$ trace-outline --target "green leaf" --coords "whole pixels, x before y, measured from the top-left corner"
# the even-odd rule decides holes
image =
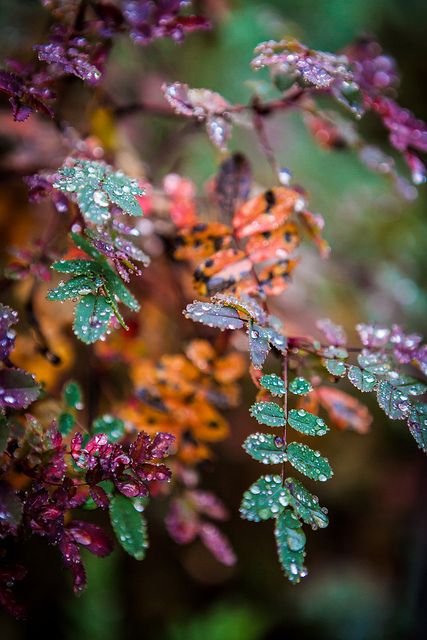
[[[103,254],[97,250],[95,246],[85,237],[75,232],[71,232],[70,235],[75,245],[83,251],[88,255],[95,260],[104,260]]]
[[[300,395],[304,395],[312,391],[312,386],[309,381],[302,377],[298,377],[291,381],[289,385],[289,389],[293,394]]]
[[[257,522],[271,518],[276,518],[288,504],[288,493],[283,487],[280,475],[266,475],[259,478],[248,490],[244,492],[240,510],[241,515],[244,519]]]
[[[63,412],[59,415],[58,422],[58,428],[61,435],[65,436],[69,434],[72,430],[75,424],[75,419],[73,415],[67,412]]]
[[[327,370],[331,374],[336,377],[341,377],[345,376],[346,372],[346,368],[345,363],[341,360],[328,358],[323,360],[324,365]]]
[[[109,208],[109,201],[104,192],[100,189],[95,188],[90,185],[84,185],[79,191],[76,196],[77,202],[85,220],[97,225],[101,225],[107,222],[111,216]]]
[[[399,374],[395,372],[388,372],[386,380],[382,380],[378,385],[377,392],[377,399],[379,405],[391,419],[404,419],[408,413],[410,404],[409,397],[423,394],[427,387],[421,382],[409,376]]]
[[[77,337],[87,344],[93,343],[100,339],[107,331],[112,313],[112,307],[103,296],[97,296],[90,294],[80,300],[75,309],[75,317],[73,327],[75,333]]]
[[[283,409],[280,406],[273,402],[256,402],[250,408],[250,413],[259,423],[274,427],[285,426],[285,417]]]
[[[145,557],[148,546],[148,542],[146,522],[144,516],[135,509],[132,501],[128,498],[122,495],[116,495],[111,499],[109,508],[111,523],[114,531],[118,540],[125,551],[138,560],[142,560]]]
[[[83,404],[81,387],[78,383],[74,381],[70,381],[64,386],[63,393],[64,400],[66,404],[70,408],[79,410],[83,409]]]
[[[102,162],[82,160],[75,160],[58,170],[59,177],[53,186],[69,195],[74,195],[83,215],[87,221],[99,225],[108,221],[111,215],[110,207],[113,203],[130,215],[141,216],[142,212],[135,196],[143,194],[136,181],[129,178],[119,171],[115,173],[110,166]]]
[[[377,375],[385,375],[391,368],[391,364],[389,359],[387,355],[382,353],[362,353],[358,355],[358,362],[360,367],[364,369],[370,373]]]
[[[305,551],[305,546],[306,538],[298,520],[288,508],[276,519],[275,531],[275,535],[279,560],[285,575],[291,583],[296,584],[307,575],[307,570],[304,565]]]
[[[283,396],[286,392],[286,388],[284,382],[282,378],[275,374],[271,374],[267,375],[263,375],[260,380],[260,384],[266,389],[274,396]]]
[[[68,260],[65,259],[53,262],[51,268],[61,273],[73,274],[77,276],[84,275],[91,277],[99,275],[101,271],[100,265],[96,262],[92,260],[80,259],[72,259]]]
[[[285,487],[288,492],[289,505],[293,508],[295,512],[303,521],[314,529],[327,527],[329,523],[327,515],[327,509],[320,507],[318,498],[309,492],[301,482],[289,476],[285,481]]]
[[[143,194],[136,181],[129,178],[121,172],[115,172],[108,175],[103,185],[103,189],[108,196],[111,202],[117,205],[127,214],[135,216],[142,216],[143,214],[142,210],[135,196]]]
[[[92,279],[85,275],[81,275],[70,279],[66,282],[60,282],[58,287],[50,290],[47,295],[47,299],[54,301],[72,299],[91,293],[96,293],[98,289],[104,283],[100,277],[96,276]]]
[[[103,416],[99,417],[93,421],[92,428],[93,433],[103,433],[107,435],[110,442],[115,442],[119,440],[123,437],[124,433],[124,422],[120,419],[108,414],[104,414]]]
[[[257,324],[250,320],[248,327],[249,353],[253,366],[257,369],[262,369],[264,363],[270,351],[269,337],[267,331]]]
[[[256,460],[261,462],[264,464],[278,464],[283,462],[287,459],[282,440],[270,434],[255,433],[248,436],[242,446],[249,455]],[[278,441],[281,443],[277,446]]]
[[[321,456],[319,452],[313,450],[305,444],[297,443],[289,443],[286,450],[289,462],[301,473],[314,480],[321,481],[325,481],[331,478],[333,474],[332,470],[327,459]]]
[[[412,408],[408,420],[408,425],[410,432],[421,449],[427,454],[427,403],[417,403]]]
[[[140,309],[140,305],[136,299],[127,288],[113,270],[108,267],[102,272],[105,279],[104,286],[109,296],[114,300],[114,295],[124,304],[132,310],[137,311]]]
[[[404,394],[408,396],[416,396],[423,395],[427,390],[427,386],[422,382],[410,376],[391,371],[387,374],[386,378],[392,386],[400,391]]]
[[[289,425],[297,431],[306,435],[317,436],[322,436],[326,434],[329,429],[322,418],[312,414],[303,409],[296,410],[296,409],[289,410],[288,419]]]
[[[377,379],[374,374],[366,370],[360,368],[356,366],[350,366],[348,373],[348,378],[351,383],[358,389],[363,392],[368,392],[372,391],[375,387],[377,383]]]

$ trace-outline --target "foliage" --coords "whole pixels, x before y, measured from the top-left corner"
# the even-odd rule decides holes
[[[249,415],[269,431],[248,434],[242,447],[256,461],[279,468],[258,478],[243,495],[239,513],[250,522],[273,520],[279,561],[287,579],[294,584],[307,575],[304,524],[316,529],[328,526],[327,510],[299,478],[287,477],[289,466],[310,480],[322,483],[334,477],[330,462],[307,438],[320,438],[335,428],[367,433],[373,420],[367,407],[337,384],[375,395],[379,406],[390,419],[404,421],[420,449],[427,453],[427,407],[426,403],[427,347],[418,334],[406,334],[399,325],[357,324],[360,345],[348,345],[345,329],[327,318],[317,321],[319,337],[293,335],[286,322],[272,314],[272,301],[287,290],[309,239],[323,259],[330,255],[323,216],[308,209],[309,195],[278,163],[264,125],[270,115],[297,110],[317,142],[331,149],[349,147],[373,170],[390,176],[402,196],[414,193],[409,181],[397,173],[393,159],[363,140],[355,125],[367,111],[379,117],[388,134],[391,147],[403,154],[415,186],[425,181],[426,125],[396,102],[397,71],[394,62],[371,40],[360,40],[336,54],[314,50],[291,38],[259,44],[251,67],[268,68],[277,96],[267,101],[256,92],[247,104],[233,103],[216,92],[175,81],[162,83],[164,103],[120,105],[103,88],[113,42],[126,32],[136,44],[145,45],[163,37],[180,42],[186,33],[210,27],[207,19],[184,12],[188,2],[175,1],[141,2],[45,2],[53,24],[47,41],[36,45],[34,66],[10,60],[0,75],[0,88],[9,99],[15,121],[22,122],[32,114],[36,129],[47,115],[61,140],[61,160],[26,178],[30,201],[41,208],[53,204],[54,222],[43,240],[36,239],[12,251],[16,259],[4,270],[12,304],[21,310],[33,348],[56,372],[35,376],[14,363],[24,356],[15,347],[17,311],[0,304],[0,537],[19,542],[33,534],[56,546],[72,577],[76,594],[87,586],[81,549],[103,558],[114,548],[108,526],[126,552],[141,561],[148,550],[146,509],[150,498],[159,499],[167,532],[178,545],[200,541],[218,561],[230,568],[238,559],[228,538],[218,525],[229,517],[222,499],[202,487],[203,469],[215,459],[215,445],[230,434],[225,412],[240,405],[239,382],[247,370],[258,391]],[[190,129],[201,124],[222,155],[218,170],[200,194],[190,178],[169,172],[160,184],[151,185],[138,158],[114,142],[119,120],[134,111],[187,120]],[[77,77],[92,89],[92,129],[98,118],[108,121],[109,136],[69,129],[58,98],[68,75]],[[246,155],[227,151],[236,127],[253,130],[274,178],[261,186]],[[0,601],[14,616],[24,615],[11,589],[26,574],[22,566],[0,567]],[[38,312],[38,292],[49,300],[47,324],[60,327],[51,339]],[[185,337],[178,353],[166,327],[166,317],[173,317]],[[84,395],[72,359],[83,361],[89,383]],[[330,97],[335,110],[345,106],[351,121],[323,106]],[[86,518],[99,509],[101,526]],[[53,340],[65,350],[65,358],[54,351]]]

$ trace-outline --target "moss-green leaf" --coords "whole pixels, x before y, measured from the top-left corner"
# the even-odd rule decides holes
[[[122,210],[130,215],[137,216],[142,216],[143,212],[135,196],[138,195],[142,195],[143,191],[138,186],[136,181],[132,180],[120,172],[115,172],[110,174],[109,174],[103,184],[103,189],[111,201],[122,209]]]
[[[243,444],[243,448],[252,458],[265,464],[278,464],[284,462],[286,459],[286,454],[283,448],[281,439],[274,436],[275,435],[260,433],[255,433],[248,436]]]
[[[62,412],[59,416],[58,421],[58,428],[60,433],[64,436],[69,434],[73,428],[75,424],[75,420],[74,416],[70,413],[66,412]]]
[[[105,268],[103,272],[104,280],[105,278],[104,285],[109,296],[114,299],[114,295],[124,304],[134,311],[138,311],[140,307],[139,303],[123,283],[121,279],[117,276],[115,272],[109,268]]]
[[[285,417],[283,409],[280,406],[273,402],[256,402],[250,408],[250,413],[259,423],[274,427],[285,426]]]
[[[421,402],[414,405],[411,410],[408,420],[408,425],[410,432],[416,441],[419,447],[427,454],[427,403],[421,403]]]
[[[104,415],[94,420],[92,425],[92,429],[93,433],[103,433],[107,435],[110,442],[115,442],[119,440],[123,437],[124,433],[124,422],[120,419],[108,414],[104,414]]]
[[[104,259],[104,257],[88,239],[81,235],[72,231],[70,235],[75,245],[83,251],[88,255],[95,260]]]
[[[329,358],[323,360],[325,366],[329,373],[336,377],[341,377],[345,376],[346,372],[346,368],[345,363],[341,360]]]
[[[69,260],[63,259],[64,260],[55,261],[52,265],[53,269],[61,273],[73,274],[77,276],[82,275],[90,276],[88,277],[99,275],[101,271],[100,265],[96,262],[92,260],[78,259],[73,259]]]
[[[59,177],[53,186],[69,195],[73,194],[86,220],[96,224],[104,224],[110,217],[110,205],[114,204],[130,215],[141,216],[142,210],[134,196],[143,194],[136,181],[129,178],[119,171],[115,173],[110,166],[102,162],[77,159],[58,170]]]
[[[391,364],[387,354],[379,353],[362,353],[358,355],[358,362],[361,368],[364,369],[370,373],[377,375],[385,375],[391,368]]]
[[[67,406],[71,408],[79,410],[83,409],[82,394],[81,388],[79,384],[74,381],[70,381],[64,386],[63,393],[64,400]]]
[[[267,375],[263,375],[260,380],[260,384],[266,389],[274,396],[283,396],[286,392],[286,388],[284,382],[282,378],[275,374],[269,374]]]
[[[304,395],[312,391],[312,386],[309,381],[302,377],[297,377],[291,381],[289,385],[289,389],[293,394],[300,395]]]
[[[319,452],[313,450],[305,444],[297,443],[290,443],[286,450],[289,462],[301,473],[314,480],[321,481],[325,481],[331,478],[333,473],[329,463],[327,459],[321,456]]]
[[[289,503],[288,492],[283,487],[280,475],[267,475],[261,477],[244,493],[240,509],[240,513],[244,519],[257,522],[271,518],[276,518]]]
[[[97,276],[91,278],[85,275],[81,275],[70,279],[66,282],[60,282],[58,287],[50,290],[47,295],[47,299],[54,301],[59,301],[77,298],[77,297],[91,293],[97,293],[98,288],[102,286],[103,282],[101,278]]]
[[[132,501],[124,496],[120,495],[116,495],[111,499],[109,508],[111,523],[118,540],[125,551],[138,560],[142,560],[145,556],[148,546],[148,542],[146,522],[144,517],[140,512],[136,511]]]
[[[348,378],[351,383],[359,390],[363,392],[369,392],[373,390],[377,384],[377,380],[376,376],[372,373],[366,370],[360,368],[356,366],[350,366],[348,373]]]
[[[103,296],[97,296],[90,294],[80,300],[75,309],[75,315],[73,327],[74,331],[78,338],[87,344],[93,343],[100,339],[107,331],[112,313],[112,307]]]
[[[285,575],[291,583],[296,584],[307,575],[307,570],[304,565],[305,551],[304,553],[306,538],[298,520],[288,508],[276,519],[275,531],[275,535],[279,560]]]
[[[329,429],[322,418],[312,414],[303,409],[296,410],[296,409],[289,410],[288,419],[289,425],[297,431],[306,435],[317,436],[322,436],[326,434]]]
[[[318,498],[309,492],[301,482],[289,476],[285,481],[284,485],[288,492],[289,504],[294,510],[298,517],[300,517],[303,521],[314,529],[327,527],[329,522],[327,515],[327,509],[320,507]]]

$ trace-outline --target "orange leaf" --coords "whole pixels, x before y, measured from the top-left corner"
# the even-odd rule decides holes
[[[218,252],[199,265],[194,273],[194,285],[199,294],[206,296],[228,289],[232,289],[241,281],[251,277],[252,263],[246,256],[245,252],[235,249],[228,249]]]
[[[277,295],[283,292],[287,287],[289,283],[291,273],[298,263],[298,260],[281,260],[275,264],[264,268],[259,274],[258,278],[263,292],[267,295]]]
[[[318,398],[323,408],[329,413],[329,417],[337,428],[353,430],[363,435],[368,432],[372,421],[372,417],[367,407],[352,396],[340,390],[330,387],[318,387],[316,391]]]
[[[246,250],[252,262],[257,263],[267,260],[288,258],[295,250],[299,244],[299,239],[298,228],[295,223],[289,222],[274,231],[266,231],[262,233],[253,235],[248,241],[246,246]]]
[[[241,238],[254,234],[277,229],[291,216],[295,209],[296,204],[301,202],[301,194],[291,189],[284,187],[277,187],[266,191],[248,201],[239,208],[236,213],[233,220],[233,225],[236,230],[237,236]]]
[[[206,224],[202,223],[196,225],[190,228],[181,230],[177,235],[176,242],[175,258],[182,260],[192,260],[196,261],[201,260],[210,256],[217,251],[227,248],[231,243],[231,229],[226,225],[214,222]]]

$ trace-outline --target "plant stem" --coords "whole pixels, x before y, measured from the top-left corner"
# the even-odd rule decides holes
[[[283,379],[285,388],[285,392],[284,396],[283,405],[285,424],[284,424],[282,437],[283,443],[282,447],[286,450],[287,438],[287,430],[288,408],[288,350],[285,351],[283,358]],[[285,476],[285,461],[282,464],[282,471],[281,475],[282,479],[282,484],[284,484]]]

